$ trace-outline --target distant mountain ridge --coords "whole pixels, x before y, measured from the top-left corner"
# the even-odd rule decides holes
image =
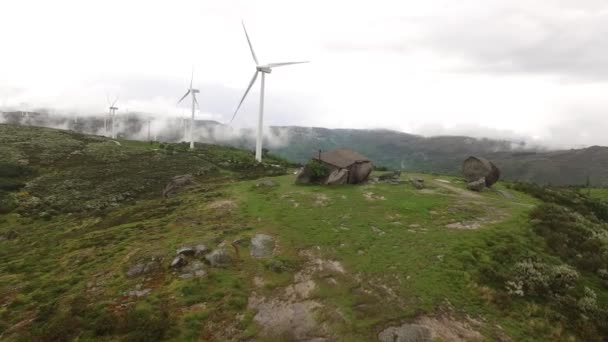
[[[471,155],[481,156],[491,160],[500,168],[504,179],[528,181],[542,184],[565,185],[583,185],[589,180],[593,186],[608,186],[608,147],[593,146],[588,148],[553,151],[527,147],[524,142],[518,143],[505,140],[459,136],[445,136],[427,137],[384,129],[334,129],[315,127],[275,126],[268,129],[265,145],[271,152],[293,161],[304,163],[319,150],[328,150],[340,147],[350,148],[367,156],[377,165],[395,169],[455,175],[459,174],[462,160]],[[2,122],[62,128],[90,134],[103,134],[103,117],[69,117],[38,113],[11,112],[1,114]],[[252,149],[254,145],[254,130],[245,130],[235,132],[229,127],[215,121],[205,120],[195,120],[198,141]],[[125,138],[147,140],[147,116],[140,114],[133,113],[120,116],[119,135]],[[151,139],[173,142],[183,140],[187,122],[182,118],[163,119],[163,127],[152,134]]]

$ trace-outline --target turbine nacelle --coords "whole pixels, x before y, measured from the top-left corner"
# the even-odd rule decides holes
[[[190,91],[194,94],[201,92],[197,89],[190,89]]]
[[[269,66],[263,65],[261,66],[256,66],[257,71],[269,74],[273,71],[272,70]]]

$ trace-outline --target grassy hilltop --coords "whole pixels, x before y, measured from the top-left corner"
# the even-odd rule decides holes
[[[11,340],[244,341],[335,341],[393,341],[394,336],[434,340],[601,340],[606,337],[606,307],[608,279],[606,226],[608,210],[601,200],[589,198],[574,190],[554,190],[527,185],[497,184],[497,191],[468,192],[458,178],[405,173],[401,178],[422,177],[427,187],[420,191],[408,184],[371,183],[359,186],[318,187],[294,185],[288,162],[271,156],[261,165],[255,164],[249,151],[201,144],[192,152],[182,144],[157,144],[109,139],[49,129],[0,125],[0,340]],[[172,177],[191,173],[196,180],[174,197],[162,198],[161,189]],[[184,258],[188,264],[171,268],[178,249],[187,246],[198,247]],[[261,258],[255,241],[262,233],[273,242]]]

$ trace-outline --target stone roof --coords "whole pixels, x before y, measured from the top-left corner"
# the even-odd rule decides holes
[[[352,150],[344,148],[328,151],[322,152],[320,157],[320,159],[318,153],[312,157],[315,160],[320,160],[328,164],[341,168],[346,168],[356,163],[369,162],[371,161],[368,158]]]

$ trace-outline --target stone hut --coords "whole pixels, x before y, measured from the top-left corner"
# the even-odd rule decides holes
[[[366,181],[373,170],[373,165],[368,158],[350,149],[342,148],[313,155],[311,159],[320,163],[325,166],[328,171],[326,175],[319,179],[314,179],[312,171],[306,166],[298,173],[295,183],[302,184],[316,183],[329,185],[346,184],[358,184]]]

